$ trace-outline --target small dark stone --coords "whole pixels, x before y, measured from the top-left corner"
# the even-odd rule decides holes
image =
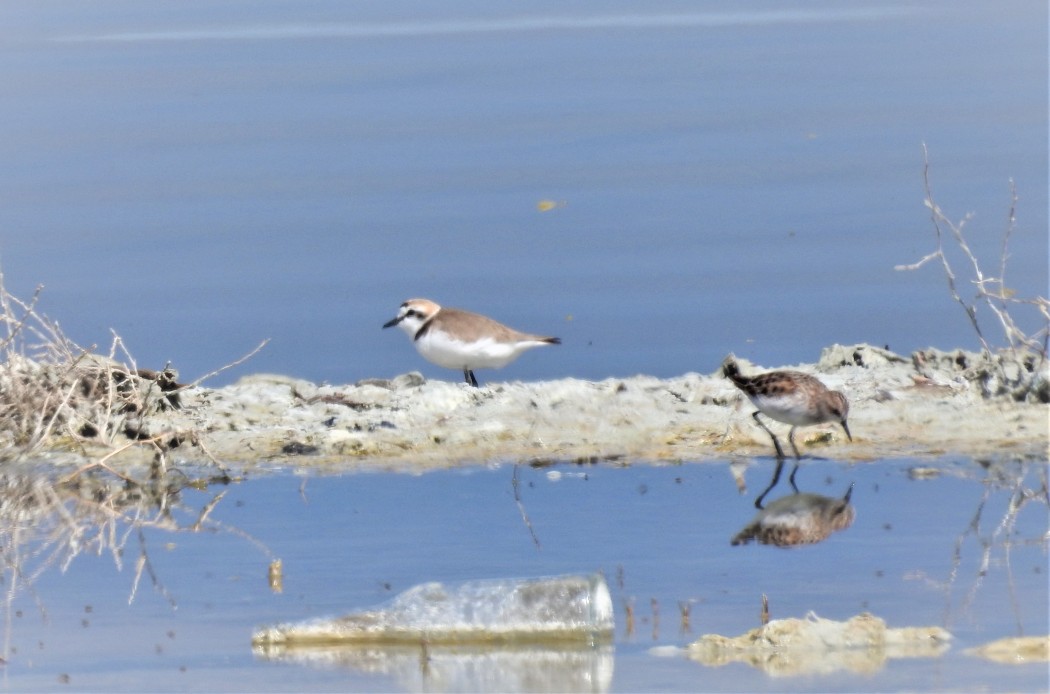
[[[286,455],[307,455],[317,453],[319,450],[317,446],[301,443],[303,442],[294,441],[286,444],[282,447],[281,452]]]

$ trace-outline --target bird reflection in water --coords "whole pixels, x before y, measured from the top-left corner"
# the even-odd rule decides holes
[[[853,483],[842,498],[836,498],[810,493],[799,492],[794,480],[797,464],[790,477],[793,493],[777,499],[763,507],[762,501],[779,480],[782,469],[782,461],[778,461],[771,483],[754,502],[760,512],[730,541],[733,546],[750,543],[753,539],[759,543],[781,547],[787,547],[823,542],[833,533],[850,527],[855,519],[855,510],[850,501],[853,489]]]

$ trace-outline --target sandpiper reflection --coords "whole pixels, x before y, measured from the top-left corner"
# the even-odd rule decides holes
[[[782,471],[782,464],[778,463],[771,483],[754,502],[759,512],[731,541],[732,546],[746,544],[754,540],[762,544],[786,547],[823,542],[833,533],[850,527],[855,519],[855,510],[850,501],[853,489],[852,483],[843,497],[837,498],[799,491],[794,481],[794,469],[790,477],[793,493],[774,500],[763,507],[762,500],[776,484]]]

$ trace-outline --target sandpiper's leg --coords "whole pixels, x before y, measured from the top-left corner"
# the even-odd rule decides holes
[[[792,427],[789,433],[789,441],[791,445],[795,455],[796,460],[800,460],[801,458],[799,451],[795,443],[794,438],[794,434],[797,427],[793,426]]]
[[[465,368],[463,371],[466,383],[476,388],[479,387],[478,383],[474,375],[472,370]]]
[[[778,460],[784,459],[785,457],[779,441],[775,435],[762,421],[759,417],[760,411],[755,411],[752,416],[762,429],[766,431],[771,437],[775,447]]]
[[[776,485],[781,475],[784,462],[784,458],[782,456],[777,459],[777,461],[774,474],[771,481],[764,491],[757,497],[754,503],[755,507],[760,510],[763,509],[762,503],[765,497]]]
[[[799,464],[796,460],[793,469],[789,476],[789,481],[792,488],[795,493],[799,493],[795,480],[795,476],[799,468]]]

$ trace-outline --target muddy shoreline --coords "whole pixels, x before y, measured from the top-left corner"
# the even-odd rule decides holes
[[[592,462],[603,461],[669,463],[773,456],[770,438],[753,423],[750,403],[717,371],[660,379],[643,375],[592,382],[574,379],[539,382],[500,382],[495,371],[480,389],[455,381],[427,380],[414,371],[389,380],[370,379],[351,385],[322,385],[278,375],[251,375],[225,388],[191,388],[181,392],[181,408],[152,414],[138,433],[179,443],[164,452],[167,464],[220,463],[242,471],[288,466],[335,470],[380,469],[417,470],[494,462]],[[925,350],[905,357],[868,345],[827,347],[816,364],[766,366],[739,360],[745,374],[786,367],[814,374],[849,397],[853,443],[846,441],[840,428],[829,424],[801,429],[796,437],[803,455],[852,461],[961,455],[977,458],[1047,459],[1050,429],[1046,366],[958,351]],[[157,456],[154,446],[128,444],[107,459],[109,465],[146,464]],[[108,453],[80,443],[52,453],[74,465]],[[774,431],[786,435],[788,427],[773,423]]]

